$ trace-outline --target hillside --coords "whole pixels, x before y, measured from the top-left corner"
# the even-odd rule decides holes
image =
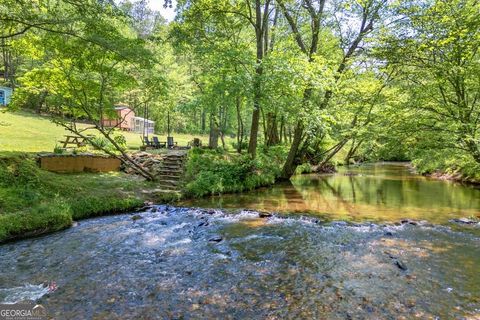
[[[46,117],[22,111],[13,113],[5,110],[0,110],[0,151],[42,152],[43,151],[52,152],[56,145],[60,145],[59,141],[63,140],[63,136],[69,133],[65,129],[53,123]],[[121,132],[126,139],[128,148],[133,150],[138,148],[142,145],[140,134],[128,132]],[[194,138],[192,135],[180,134],[174,134],[174,139],[181,145],[185,145]],[[161,141],[167,140],[164,135],[158,135]],[[208,138],[197,135],[203,139],[204,143],[208,141]]]

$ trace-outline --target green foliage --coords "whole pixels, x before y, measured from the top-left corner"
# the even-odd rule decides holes
[[[418,172],[422,174],[432,174],[436,173],[445,174],[455,179],[476,183],[480,183],[480,164],[472,159],[467,153],[462,154],[457,152],[447,152],[444,150],[429,149],[431,150],[419,150],[413,155],[414,159],[412,162]]]
[[[40,188],[40,178],[38,174],[38,170],[37,166],[34,161],[26,156],[20,156],[16,157],[0,157],[0,187],[15,187],[36,188]]]
[[[304,163],[298,166],[297,167],[295,173],[297,175],[309,173],[313,172],[312,171],[312,167],[310,163]]]
[[[55,145],[53,152],[56,154],[63,154],[65,151],[65,149],[58,145]]]
[[[256,159],[252,161],[251,156],[226,153],[220,150],[216,150],[194,149],[190,151],[187,164],[185,177],[186,181],[185,192],[189,195],[198,197],[210,194],[217,194],[246,191],[262,186],[273,184],[280,174],[283,160],[286,153],[284,148],[271,148],[268,153],[260,153]]]
[[[32,158],[24,154],[0,156],[0,242],[9,239],[39,233],[55,231],[69,226],[73,219],[79,219],[99,215],[129,210],[142,205],[143,199],[135,194],[136,190],[145,187],[143,181],[109,174],[57,174],[41,170]]]
[[[122,199],[108,195],[103,195],[99,196],[95,195],[87,195],[81,198],[73,199],[72,200],[70,205],[72,210],[72,218],[76,220],[94,216],[124,212],[132,209],[141,206],[143,202],[141,199],[134,197],[127,197]]]
[[[248,147],[248,141],[242,141],[241,145],[241,149],[244,150],[246,150]],[[234,150],[237,150],[239,145],[238,141],[232,141],[231,144]]]
[[[58,197],[55,198],[50,200],[48,203],[44,202],[34,205],[27,210],[4,214],[0,214],[0,242],[20,236],[24,237],[30,234],[32,235],[60,230],[70,226],[72,222],[71,207]]]

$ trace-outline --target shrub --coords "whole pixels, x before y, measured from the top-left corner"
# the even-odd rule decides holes
[[[246,150],[248,147],[248,143],[249,145],[248,141],[242,141],[241,145],[242,149],[242,150]],[[232,142],[231,143],[232,146],[236,151],[238,148],[239,143],[236,141],[234,141]]]
[[[314,170],[312,170],[312,166],[308,163],[304,163],[300,165],[296,168],[295,174],[298,175],[306,173],[310,173]]]
[[[281,165],[285,156],[285,149],[276,147],[262,150],[254,160],[248,155],[229,154],[220,150],[216,150],[194,149],[190,151],[186,168],[185,180],[186,180],[185,192],[189,195],[199,197],[209,194],[217,194],[239,192],[256,188],[267,185],[273,184],[281,172]]]

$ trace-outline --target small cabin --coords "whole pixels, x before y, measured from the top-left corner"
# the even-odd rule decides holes
[[[105,127],[115,127],[127,131],[133,131],[133,126],[134,122],[133,120],[135,117],[135,112],[130,108],[126,106],[117,106],[114,108],[117,116],[113,119],[107,118],[102,118],[102,125]]]
[[[10,102],[11,97],[12,93],[12,88],[11,88],[4,86],[0,86],[0,107],[8,105]]]

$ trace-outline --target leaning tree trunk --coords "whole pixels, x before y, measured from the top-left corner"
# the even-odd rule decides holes
[[[284,180],[288,180],[294,173],[298,164],[295,160],[299,157],[298,152],[303,139],[304,131],[304,126],[301,117],[299,117],[294,131],[293,140],[290,148],[289,153],[283,167],[281,178]],[[305,110],[310,99],[312,92],[312,88],[308,87],[304,91],[302,106]]]
[[[304,128],[303,123],[299,119],[295,128],[294,133],[293,140],[286,160],[282,171],[281,178],[283,180],[289,180],[291,176],[295,173],[296,168],[298,164],[296,162],[297,155],[300,148],[300,145],[302,141]]]
[[[66,124],[62,122],[55,122],[62,126],[71,132],[81,137],[91,145],[98,149],[103,151],[107,154],[120,160],[125,165],[130,167],[137,173],[142,176],[146,179],[150,181],[154,181],[155,177],[151,173],[145,169],[127,154],[127,152],[111,137],[109,132],[105,131],[101,126],[97,125],[95,127],[115,148],[120,154],[117,154],[97,144],[93,138],[83,134],[81,130],[77,130],[75,125],[71,126]]]

